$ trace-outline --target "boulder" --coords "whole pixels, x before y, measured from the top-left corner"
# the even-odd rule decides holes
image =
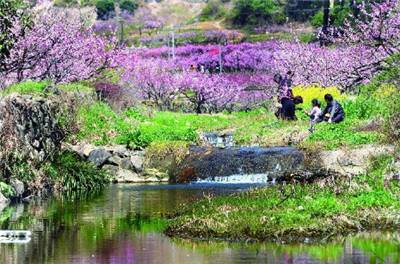
[[[361,174],[366,172],[368,168],[370,158],[378,156],[384,154],[394,154],[395,150],[394,146],[374,145],[363,145],[362,147],[354,149],[341,149],[333,151],[323,151],[319,153],[318,158],[315,162],[322,168],[330,171],[349,176]]]
[[[125,145],[112,145],[114,146],[109,146],[105,147],[105,149],[113,154],[114,156],[125,157],[129,156],[129,151]]]
[[[113,165],[109,164],[104,164],[106,165],[103,165],[102,169],[104,170],[112,176],[116,176],[119,169],[118,166]]]
[[[117,155],[112,155],[107,161],[108,164],[117,165],[115,166],[120,166],[122,161],[122,159]]]
[[[89,157],[90,153],[96,149],[96,146],[89,144],[84,144],[80,149],[80,153],[85,157]]]
[[[159,170],[152,168],[154,169],[147,169],[143,171],[143,177],[147,179],[148,181],[153,182],[167,182],[169,181],[169,177],[168,173],[163,172]]]
[[[135,155],[133,156],[131,156],[130,159],[132,165],[136,172],[142,172],[143,170],[144,158],[143,156]]]
[[[115,179],[116,182],[121,183],[131,183],[144,182],[143,178],[142,178],[136,173],[130,170],[122,169],[120,168],[117,172]]]
[[[24,183],[17,179],[12,179],[10,182],[11,187],[13,188],[15,192],[15,196],[19,198],[21,198],[22,197],[24,192],[25,192]]]
[[[107,160],[111,157],[111,153],[104,149],[100,148],[101,149],[96,149],[90,152],[88,159],[88,161],[89,161],[93,163],[98,167],[100,167],[105,164]]]
[[[114,182],[123,183],[144,183],[155,182],[168,181],[168,176],[166,173],[162,173],[156,170],[147,172],[142,175],[140,175],[136,173],[131,170],[122,169],[120,168],[117,172],[117,173],[114,179]]]
[[[278,178],[287,173],[303,168],[304,164],[304,154],[300,151],[294,148],[288,147],[263,148],[259,147],[236,147],[223,149],[219,148],[192,147],[189,154],[183,161],[179,167],[178,172],[174,175],[176,178],[170,180],[178,182],[187,182],[200,179],[237,175],[266,174],[270,180]]]
[[[122,160],[121,158],[120,167],[121,169],[130,170],[134,170],[134,168],[130,158],[123,158]]]

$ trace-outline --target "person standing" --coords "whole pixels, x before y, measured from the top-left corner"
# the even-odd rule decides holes
[[[293,73],[289,70],[284,78],[280,74],[276,74],[274,77],[274,81],[278,84],[278,99],[281,106],[277,111],[275,114],[277,118],[280,118],[286,120],[293,120],[294,116],[294,109],[295,105],[293,92],[291,87],[292,85],[292,79]]]
[[[318,99],[313,99],[311,103],[312,103],[312,107],[311,111],[305,111],[305,112],[310,118],[310,126],[309,130],[312,134],[313,133],[315,129],[314,127],[317,123],[322,121],[321,118],[322,112],[321,108],[321,104]]]

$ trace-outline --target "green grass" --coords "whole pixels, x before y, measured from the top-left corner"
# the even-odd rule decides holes
[[[350,183],[346,180],[338,180],[324,185],[315,183],[307,184],[296,184],[264,188],[227,196],[206,199],[187,205],[170,218],[167,234],[175,236],[200,238],[205,239],[254,240],[303,241],[307,238],[319,239],[327,239],[337,235],[343,235],[362,230],[393,228],[399,227],[398,218],[400,214],[400,187],[398,182],[383,184],[383,172],[392,161],[393,157],[383,156],[378,158],[367,174],[354,179]]]
[[[352,96],[342,95],[340,99],[346,112],[346,120],[340,124],[331,124],[321,123],[316,126],[316,132],[310,136],[307,130],[309,125],[308,117],[299,110],[298,114],[299,120],[294,122],[287,122],[276,119],[272,112],[262,108],[246,112],[224,112],[216,114],[192,114],[169,112],[154,112],[150,114],[143,114],[141,110],[131,108],[119,113],[114,111],[108,104],[100,101],[93,101],[79,106],[77,117],[79,125],[79,131],[76,135],[72,135],[72,139],[89,142],[97,145],[116,144],[123,144],[133,148],[145,148],[154,142],[183,141],[194,144],[198,141],[199,134],[203,132],[232,132],[238,145],[282,146],[294,143],[316,144],[326,149],[335,149],[345,146],[355,146],[379,142],[384,139],[383,132],[378,129],[367,131],[358,130],[359,127],[375,119],[386,115],[390,106],[387,102],[386,97],[381,97],[377,94],[365,93],[356,97]],[[28,81],[11,86],[2,92],[5,94],[16,93],[46,96],[44,89],[50,84],[46,82],[34,82]],[[93,93],[93,89],[82,82],[56,86],[60,90],[70,93],[76,92]],[[309,108],[309,101],[316,96],[316,92],[320,98],[325,92],[314,88],[297,90],[308,100],[304,108]]]
[[[21,94],[39,94],[43,93],[43,90],[50,84],[47,82],[39,82],[27,81],[25,82],[24,82],[12,85],[1,92],[1,95],[5,96],[6,95],[14,93]]]
[[[83,160],[76,154],[68,152],[64,152],[59,154],[52,163],[45,166],[43,170],[50,180],[62,194],[67,195],[72,193],[76,195],[82,192],[87,192],[99,190],[104,186],[110,182],[110,178],[105,171],[96,168],[94,164]]]
[[[34,81],[26,81],[19,83],[15,84],[8,87],[0,93],[0,95],[5,96],[14,93],[26,95],[46,95],[45,88],[52,83],[45,81],[36,82]],[[70,83],[68,84],[63,84],[55,86],[60,90],[66,92],[94,93],[94,89],[86,85],[78,83]]]
[[[158,112],[145,116],[139,110],[129,109],[121,113],[116,113],[106,103],[98,102],[80,108],[78,118],[80,125],[80,131],[77,137],[80,140],[85,140],[98,145],[111,144],[125,144],[133,148],[149,146],[152,142],[165,141],[185,141],[191,143],[196,143],[201,132],[232,132],[238,145],[278,146],[287,145],[291,137],[302,136],[298,141],[304,141],[312,144],[316,143],[326,149],[336,149],[343,146],[355,146],[380,142],[384,137],[381,131],[377,130],[369,131],[360,131],[356,129],[360,126],[367,123],[380,115],[385,109],[381,103],[373,100],[365,100],[361,98],[357,99],[344,101],[343,103],[347,116],[345,121],[339,124],[333,124],[321,123],[316,126],[316,132],[310,136],[307,130],[309,126],[308,118],[300,110],[298,114],[299,120],[294,122],[278,120],[272,113],[264,109],[257,109],[247,112],[240,112],[211,114],[192,114],[169,112]]]

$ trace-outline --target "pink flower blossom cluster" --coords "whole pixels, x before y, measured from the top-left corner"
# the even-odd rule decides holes
[[[113,52],[110,48],[111,43],[105,39],[94,35],[92,31],[83,27],[82,23],[73,21],[64,16],[56,16],[50,12],[36,17],[33,27],[26,31],[24,35],[20,33],[21,27],[16,23],[14,29],[16,36],[22,36],[18,38],[10,54],[5,63],[7,66],[5,70],[0,73],[0,77],[3,86],[4,85],[29,79],[34,80],[50,80],[56,83],[63,83],[77,81],[91,78],[96,75],[103,69],[107,68],[112,59]]]

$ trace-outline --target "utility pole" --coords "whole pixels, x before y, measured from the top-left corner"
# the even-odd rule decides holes
[[[221,74],[222,72],[223,67],[222,62],[222,52],[221,43],[219,46],[219,70]]]
[[[323,23],[322,32],[325,33],[328,31],[329,24],[330,6],[330,0],[324,0],[323,5]]]
[[[115,8],[117,20],[119,22],[120,26],[120,32],[119,43],[121,46],[124,42],[124,22],[122,17],[121,16],[121,11],[120,6],[118,0],[115,4]]]
[[[172,54],[172,59],[175,60],[175,34],[174,29],[175,31],[174,25],[171,33],[171,34]]]

